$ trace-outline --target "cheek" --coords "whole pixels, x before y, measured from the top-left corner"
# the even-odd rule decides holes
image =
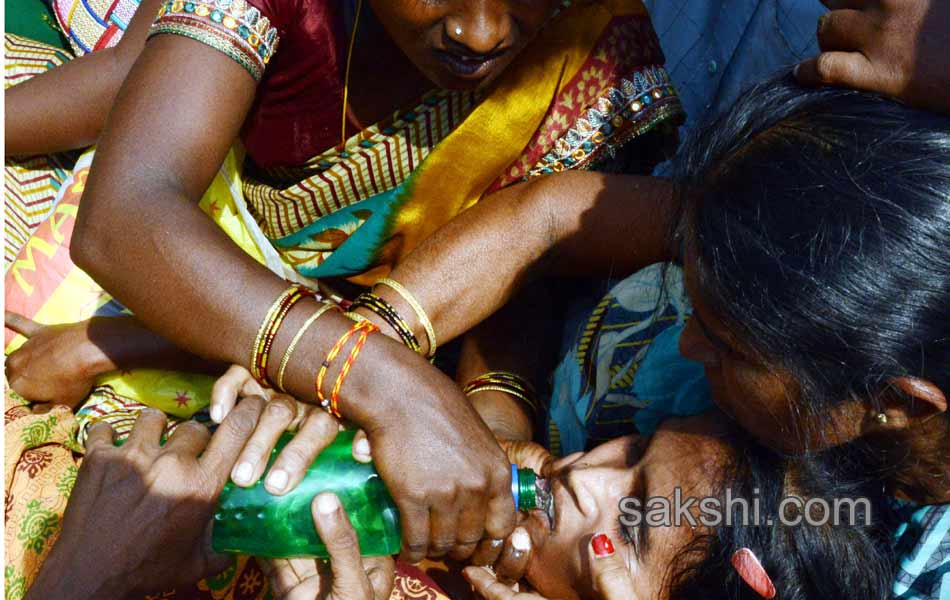
[[[791,450],[800,447],[800,430],[792,425],[796,421],[792,406],[793,399],[789,394],[785,385],[775,374],[740,363],[733,363],[727,360],[723,362],[721,375],[718,385],[714,386],[714,397],[717,405],[763,444],[774,449]]]

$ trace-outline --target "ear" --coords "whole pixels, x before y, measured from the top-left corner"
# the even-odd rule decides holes
[[[943,391],[930,381],[914,377],[904,376],[890,380],[890,388],[901,393],[885,393],[882,399],[884,403],[884,412],[870,415],[871,427],[877,429],[899,429],[907,427],[948,411],[948,403],[947,398]],[[881,414],[887,418],[879,420]]]

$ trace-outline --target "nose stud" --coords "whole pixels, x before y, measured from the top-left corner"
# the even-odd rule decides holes
[[[458,37],[460,37],[462,35],[463,31],[461,27],[460,26],[456,26],[454,30],[454,34]]]

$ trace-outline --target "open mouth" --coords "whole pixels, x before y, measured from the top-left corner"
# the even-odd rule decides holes
[[[444,65],[457,77],[467,79],[482,79],[497,63],[505,52],[496,52],[490,55],[476,57],[464,56],[441,50],[436,50],[435,53],[440,62]]]

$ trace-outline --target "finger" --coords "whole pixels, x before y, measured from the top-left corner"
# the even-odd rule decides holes
[[[304,477],[309,467],[320,453],[334,440],[338,432],[338,424],[335,418],[321,410],[312,410],[290,442],[282,449],[269,471],[264,485],[271,494],[281,495],[294,489]]]
[[[505,542],[501,555],[495,566],[495,570],[498,580],[507,584],[517,583],[524,575],[531,555],[531,540],[527,531],[522,527],[517,527]]]
[[[469,560],[473,565],[482,566],[494,565],[498,559],[504,546],[505,540],[488,538],[479,542],[475,551]]]
[[[112,447],[115,439],[115,432],[110,424],[105,421],[97,421],[88,428],[85,446],[87,453],[91,452],[95,449],[101,447]]]
[[[588,547],[589,562],[595,590],[599,592],[605,600],[637,600],[632,579],[625,563],[620,555],[616,553],[611,539],[603,532],[592,537]]]
[[[363,567],[357,535],[350,523],[337,497],[331,493],[322,493],[317,495],[311,505],[313,519],[318,534],[327,548],[332,574],[332,589],[331,596],[337,598],[368,599],[371,595],[371,586]]]
[[[209,414],[213,421],[221,423],[234,407],[239,396],[249,396],[256,395],[264,397],[266,395],[260,385],[256,382],[245,368],[239,365],[232,365],[221,377],[216,380],[213,386]]]
[[[178,425],[163,448],[163,453],[174,453],[197,458],[206,447],[212,435],[205,426],[193,420],[189,420]]]
[[[160,441],[167,424],[167,417],[163,411],[153,408],[145,408],[139,414],[134,424],[131,432],[124,446],[130,448],[157,450],[160,446]]]
[[[878,79],[874,72],[874,68],[870,61],[862,54],[854,52],[825,52],[814,58],[799,64],[795,69],[795,75],[801,84],[808,86],[833,85],[868,90],[876,89],[875,85]]]
[[[368,579],[372,588],[374,600],[389,600],[394,586],[395,570],[395,562],[390,556],[384,557],[373,557],[364,559],[364,565]]]
[[[5,327],[15,332],[28,338],[39,332],[44,326],[26,317],[10,311],[5,311]]]
[[[445,504],[446,509],[435,507],[431,510],[430,523],[429,545],[426,556],[436,558],[441,557],[448,553],[455,545],[459,514],[457,510],[452,509],[457,504],[453,501]]]
[[[236,465],[232,471],[231,478],[238,486],[249,487],[259,480],[266,467],[272,451],[281,435],[286,432],[294,418],[296,408],[293,400],[283,396],[268,402],[252,435],[241,452]]]
[[[463,571],[463,575],[469,583],[473,586],[474,590],[478,596],[486,600],[512,600],[515,596],[515,592],[509,587],[498,581],[493,573],[486,568],[482,567],[466,567]]]
[[[488,537],[502,539],[506,538],[514,528],[516,521],[516,512],[514,506],[514,501],[510,489],[510,472],[506,477],[505,484],[488,503],[485,525],[485,532]]]
[[[460,561],[467,560],[475,551],[484,534],[484,525],[487,508],[483,502],[469,502],[463,507],[459,517],[455,545],[450,554],[452,559]]]
[[[415,503],[399,502],[397,499],[397,506],[399,510],[403,541],[402,550],[400,557],[404,562],[417,563],[425,557],[428,549],[429,523],[429,513],[428,509]]]
[[[875,29],[865,14],[856,10],[845,9],[833,11],[822,15],[819,20],[817,34],[819,46],[823,52],[836,51],[859,51],[867,46],[872,42]]]
[[[256,396],[252,396],[243,399],[234,410],[230,412],[212,436],[206,450],[199,459],[202,469],[212,477],[212,481],[219,491],[224,485],[239,453],[253,432],[265,405],[263,398]]]
[[[359,429],[355,435],[352,447],[352,453],[353,457],[357,462],[366,463],[372,462],[371,450],[371,446],[367,436],[363,429]]]

